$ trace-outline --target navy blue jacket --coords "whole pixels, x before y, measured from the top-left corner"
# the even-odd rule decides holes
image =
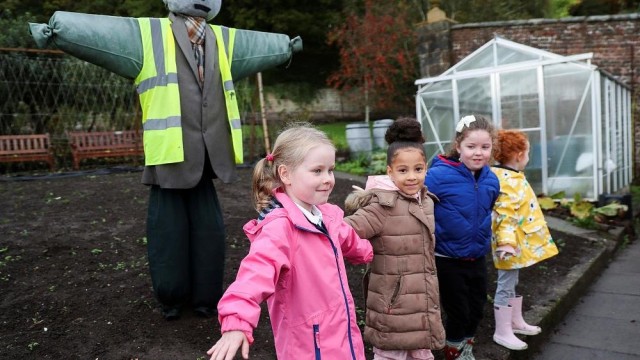
[[[437,254],[455,258],[478,258],[488,253],[490,249],[491,233],[491,215],[493,206],[499,194],[499,180],[488,166],[483,167],[476,178],[464,164],[458,161],[439,155],[432,162],[425,179],[425,184],[428,190],[437,196],[439,200],[435,202],[436,244],[435,249]]]

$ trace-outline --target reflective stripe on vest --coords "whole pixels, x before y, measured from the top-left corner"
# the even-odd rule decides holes
[[[236,29],[211,25],[212,29],[216,37],[218,47],[219,63],[223,85],[226,107],[231,134],[236,164],[243,164],[243,147],[242,130],[236,95],[232,78],[230,65],[232,61],[235,35]],[[228,47],[223,46],[227,43]],[[224,51],[219,50],[224,49]]]
[[[144,133],[143,139],[145,154],[145,165],[159,165],[180,162],[184,161],[184,155],[182,135],[180,98],[176,65],[175,43],[171,27],[171,21],[167,18],[138,18],[143,46],[143,68],[135,80],[143,113],[142,118]],[[239,119],[235,92],[232,97],[232,105],[229,104],[230,100],[225,91],[226,108],[235,109],[235,113],[228,111],[228,118],[230,124],[236,163],[242,163],[243,159],[241,130],[235,131],[236,122],[231,120]],[[230,66],[225,51],[220,51],[220,62],[227,66],[220,66],[222,79],[231,78]],[[225,49],[224,43],[229,42],[229,50],[231,54],[236,29],[232,29],[225,42],[221,36],[216,35],[218,48]],[[239,132],[240,146],[236,144],[236,132]],[[215,32],[218,26],[210,25]]]
[[[135,80],[142,110],[143,138],[145,157],[145,165],[157,165],[180,162],[184,161],[184,154],[181,123],[180,101],[175,56],[175,43],[171,35],[171,41],[167,41],[163,34],[172,34],[169,19],[145,18],[138,18],[143,48],[143,68]]]

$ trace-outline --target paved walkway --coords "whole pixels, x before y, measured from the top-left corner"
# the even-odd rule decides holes
[[[567,314],[561,324],[552,331],[548,340],[534,359],[539,360],[599,360],[623,360],[640,359],[640,239],[636,239],[633,243],[619,250],[610,264],[573,309]]]

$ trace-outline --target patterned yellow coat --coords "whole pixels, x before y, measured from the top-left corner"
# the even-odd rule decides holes
[[[535,194],[522,172],[507,168],[495,166],[492,170],[500,180],[500,194],[494,206],[492,221],[492,250],[495,267],[502,270],[517,269],[527,267],[558,254],[558,250],[551,236]],[[511,245],[517,253],[511,256],[507,255],[502,261],[496,255],[496,247],[505,245]]]

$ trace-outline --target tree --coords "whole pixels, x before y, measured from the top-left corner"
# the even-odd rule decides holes
[[[88,1],[66,0],[46,0],[42,2],[43,13],[52,15],[56,11],[65,11],[96,14],[115,15],[117,16],[126,15],[126,11],[121,11],[120,7],[124,0],[96,0]]]
[[[35,47],[35,43],[28,30],[28,23],[36,21],[36,17],[28,13],[21,13],[15,17],[13,11],[5,10],[0,12],[0,28],[4,30],[0,34],[0,48],[30,48]]]
[[[304,51],[295,55],[289,67],[274,69],[263,74],[266,83],[276,83],[302,82],[313,84],[316,88],[324,85],[331,71],[337,67],[337,51],[326,44],[327,31],[341,23],[342,0],[278,0],[262,1],[260,6],[256,6],[256,0],[225,0],[220,13],[213,22],[238,28],[287,34],[291,37],[300,36],[303,40]]]
[[[545,17],[552,18],[559,18],[568,17],[570,8],[580,0],[550,0],[548,6]]]
[[[548,5],[549,0],[496,0],[492,1],[480,0],[443,0],[440,7],[446,12],[448,17],[455,21],[463,23],[512,20],[538,18],[543,18]]]
[[[55,11],[64,11],[111,15],[127,16],[127,9],[122,5],[126,0],[98,0],[86,1],[64,0],[0,0],[0,8],[6,11],[10,11],[14,14],[18,14],[31,13],[35,18],[36,22],[47,22]],[[159,1],[161,5],[163,1]]]
[[[365,120],[369,121],[369,112],[372,106],[379,111],[392,110],[398,105],[412,106],[414,88],[413,81],[419,76],[416,58],[416,40],[411,19],[410,8],[406,2],[383,2],[371,0],[364,0],[364,12],[358,14],[356,8],[349,11],[342,25],[328,33],[328,43],[337,46],[339,50],[340,68],[329,76],[328,84],[347,93],[360,95],[360,102],[365,108]]]
[[[42,15],[42,2],[39,0],[0,0],[0,11],[2,19],[11,20],[12,15],[18,17],[26,13],[32,14],[35,18],[35,20],[42,21],[46,19],[46,17]]]
[[[569,14],[573,16],[585,16],[597,14],[613,14],[635,12],[640,11],[640,1],[636,0],[577,0],[569,9]]]
[[[167,17],[168,11],[163,1],[135,0],[124,0],[122,5],[120,6],[121,11],[126,11],[128,16],[137,17]]]

